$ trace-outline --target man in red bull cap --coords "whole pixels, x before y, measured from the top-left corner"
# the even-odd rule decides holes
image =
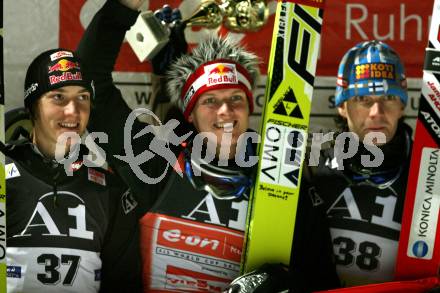
[[[93,83],[85,78],[77,55],[68,49],[53,49],[42,53],[34,59],[27,70],[24,91],[24,105],[30,116],[33,128],[29,136],[9,144],[1,150],[6,155],[7,185],[7,288],[7,292],[78,292],[99,293],[101,285],[111,287],[107,282],[132,282],[131,276],[138,276],[134,267],[131,275],[119,275],[118,264],[130,258],[130,254],[137,252],[137,241],[130,227],[135,227],[135,219],[123,205],[123,199],[130,196],[125,185],[106,168],[86,164],[84,157],[92,151],[80,142],[88,124],[94,92]],[[122,247],[128,247],[131,243],[135,245],[126,255]],[[121,231],[115,240],[113,231]],[[63,140],[64,135],[71,137]],[[104,292],[122,292],[108,290]],[[119,225],[126,225],[122,230]]]
[[[107,1],[94,17],[82,38],[77,51],[83,62],[86,74],[96,81],[96,101],[90,130],[108,132],[109,140],[107,158],[116,154],[125,159],[131,151],[134,155],[147,154],[135,164],[114,160],[110,162],[116,171],[130,187],[138,204],[136,208],[140,221],[141,246],[143,277],[143,292],[176,292],[199,291],[218,292],[224,290],[234,278],[238,276],[241,258],[249,191],[253,184],[255,163],[246,165],[255,154],[255,140],[250,139],[255,132],[248,129],[249,117],[254,108],[253,90],[256,86],[259,73],[259,59],[240,44],[227,37],[210,37],[200,43],[191,53],[168,59],[171,63],[164,75],[167,96],[180,110],[180,124],[184,129],[181,136],[186,140],[174,149],[170,139],[160,150],[151,148],[160,136],[149,133],[135,138],[131,137],[148,126],[136,120],[130,133],[124,133],[124,126],[131,112],[111,78],[111,69],[114,65],[126,31],[135,23],[140,5],[140,0]],[[329,242],[320,239],[328,234],[317,232],[325,227],[316,224],[317,234],[313,243],[303,244],[302,248],[315,249],[314,254],[300,263],[306,265],[293,273],[297,288],[324,289],[334,286],[334,270],[325,243]],[[274,276],[275,280],[265,280],[266,292],[277,292],[287,287],[286,282],[277,282],[281,276]],[[162,151],[170,147],[176,154],[177,160],[165,161]],[[163,175],[163,180],[151,184],[138,174],[139,169],[150,178],[157,178]],[[299,249],[293,255],[294,263],[308,254]],[[247,283],[250,287],[241,287],[254,289],[262,284],[250,278]],[[315,271],[318,262],[321,269],[315,273],[319,280],[308,276],[308,272]],[[128,135],[131,149],[124,148]],[[282,270],[276,270],[277,274],[288,274]],[[175,127],[166,132],[175,134]],[[159,56],[166,56],[168,52],[160,52]]]

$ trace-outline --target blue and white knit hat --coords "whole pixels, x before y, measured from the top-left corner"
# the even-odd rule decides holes
[[[338,69],[337,84],[335,98],[336,106],[338,106],[352,97],[356,96],[373,95],[395,95],[400,97],[402,103],[406,105],[408,99],[407,92],[407,84],[404,72],[404,67],[397,53],[391,47],[384,43],[379,41],[370,41],[359,43],[348,51],[342,59]]]

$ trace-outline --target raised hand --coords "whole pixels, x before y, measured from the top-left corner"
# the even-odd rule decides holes
[[[170,64],[176,59],[187,52],[187,43],[185,39],[184,32],[186,25],[182,22],[180,10],[176,8],[172,9],[169,5],[164,5],[162,9],[155,11],[155,16],[161,20],[162,24],[168,28],[170,32],[169,41],[156,56],[152,59],[153,73],[160,75],[164,75],[168,69]]]

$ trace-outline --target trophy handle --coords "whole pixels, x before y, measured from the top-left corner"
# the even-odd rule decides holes
[[[217,4],[216,0],[206,0],[201,2],[201,4],[194,14],[189,18],[182,22],[188,26],[203,26],[211,29],[216,28],[221,25],[224,16],[224,12],[221,5]]]

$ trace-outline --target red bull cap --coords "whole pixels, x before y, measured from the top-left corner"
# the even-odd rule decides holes
[[[25,90],[24,99],[24,103],[26,108],[30,109],[31,105],[42,95],[48,91],[70,85],[75,85],[82,86],[90,92],[93,98],[94,92],[92,82],[84,78],[79,59],[72,50],[60,49],[52,49],[42,53],[33,60],[27,71],[24,90]]]

